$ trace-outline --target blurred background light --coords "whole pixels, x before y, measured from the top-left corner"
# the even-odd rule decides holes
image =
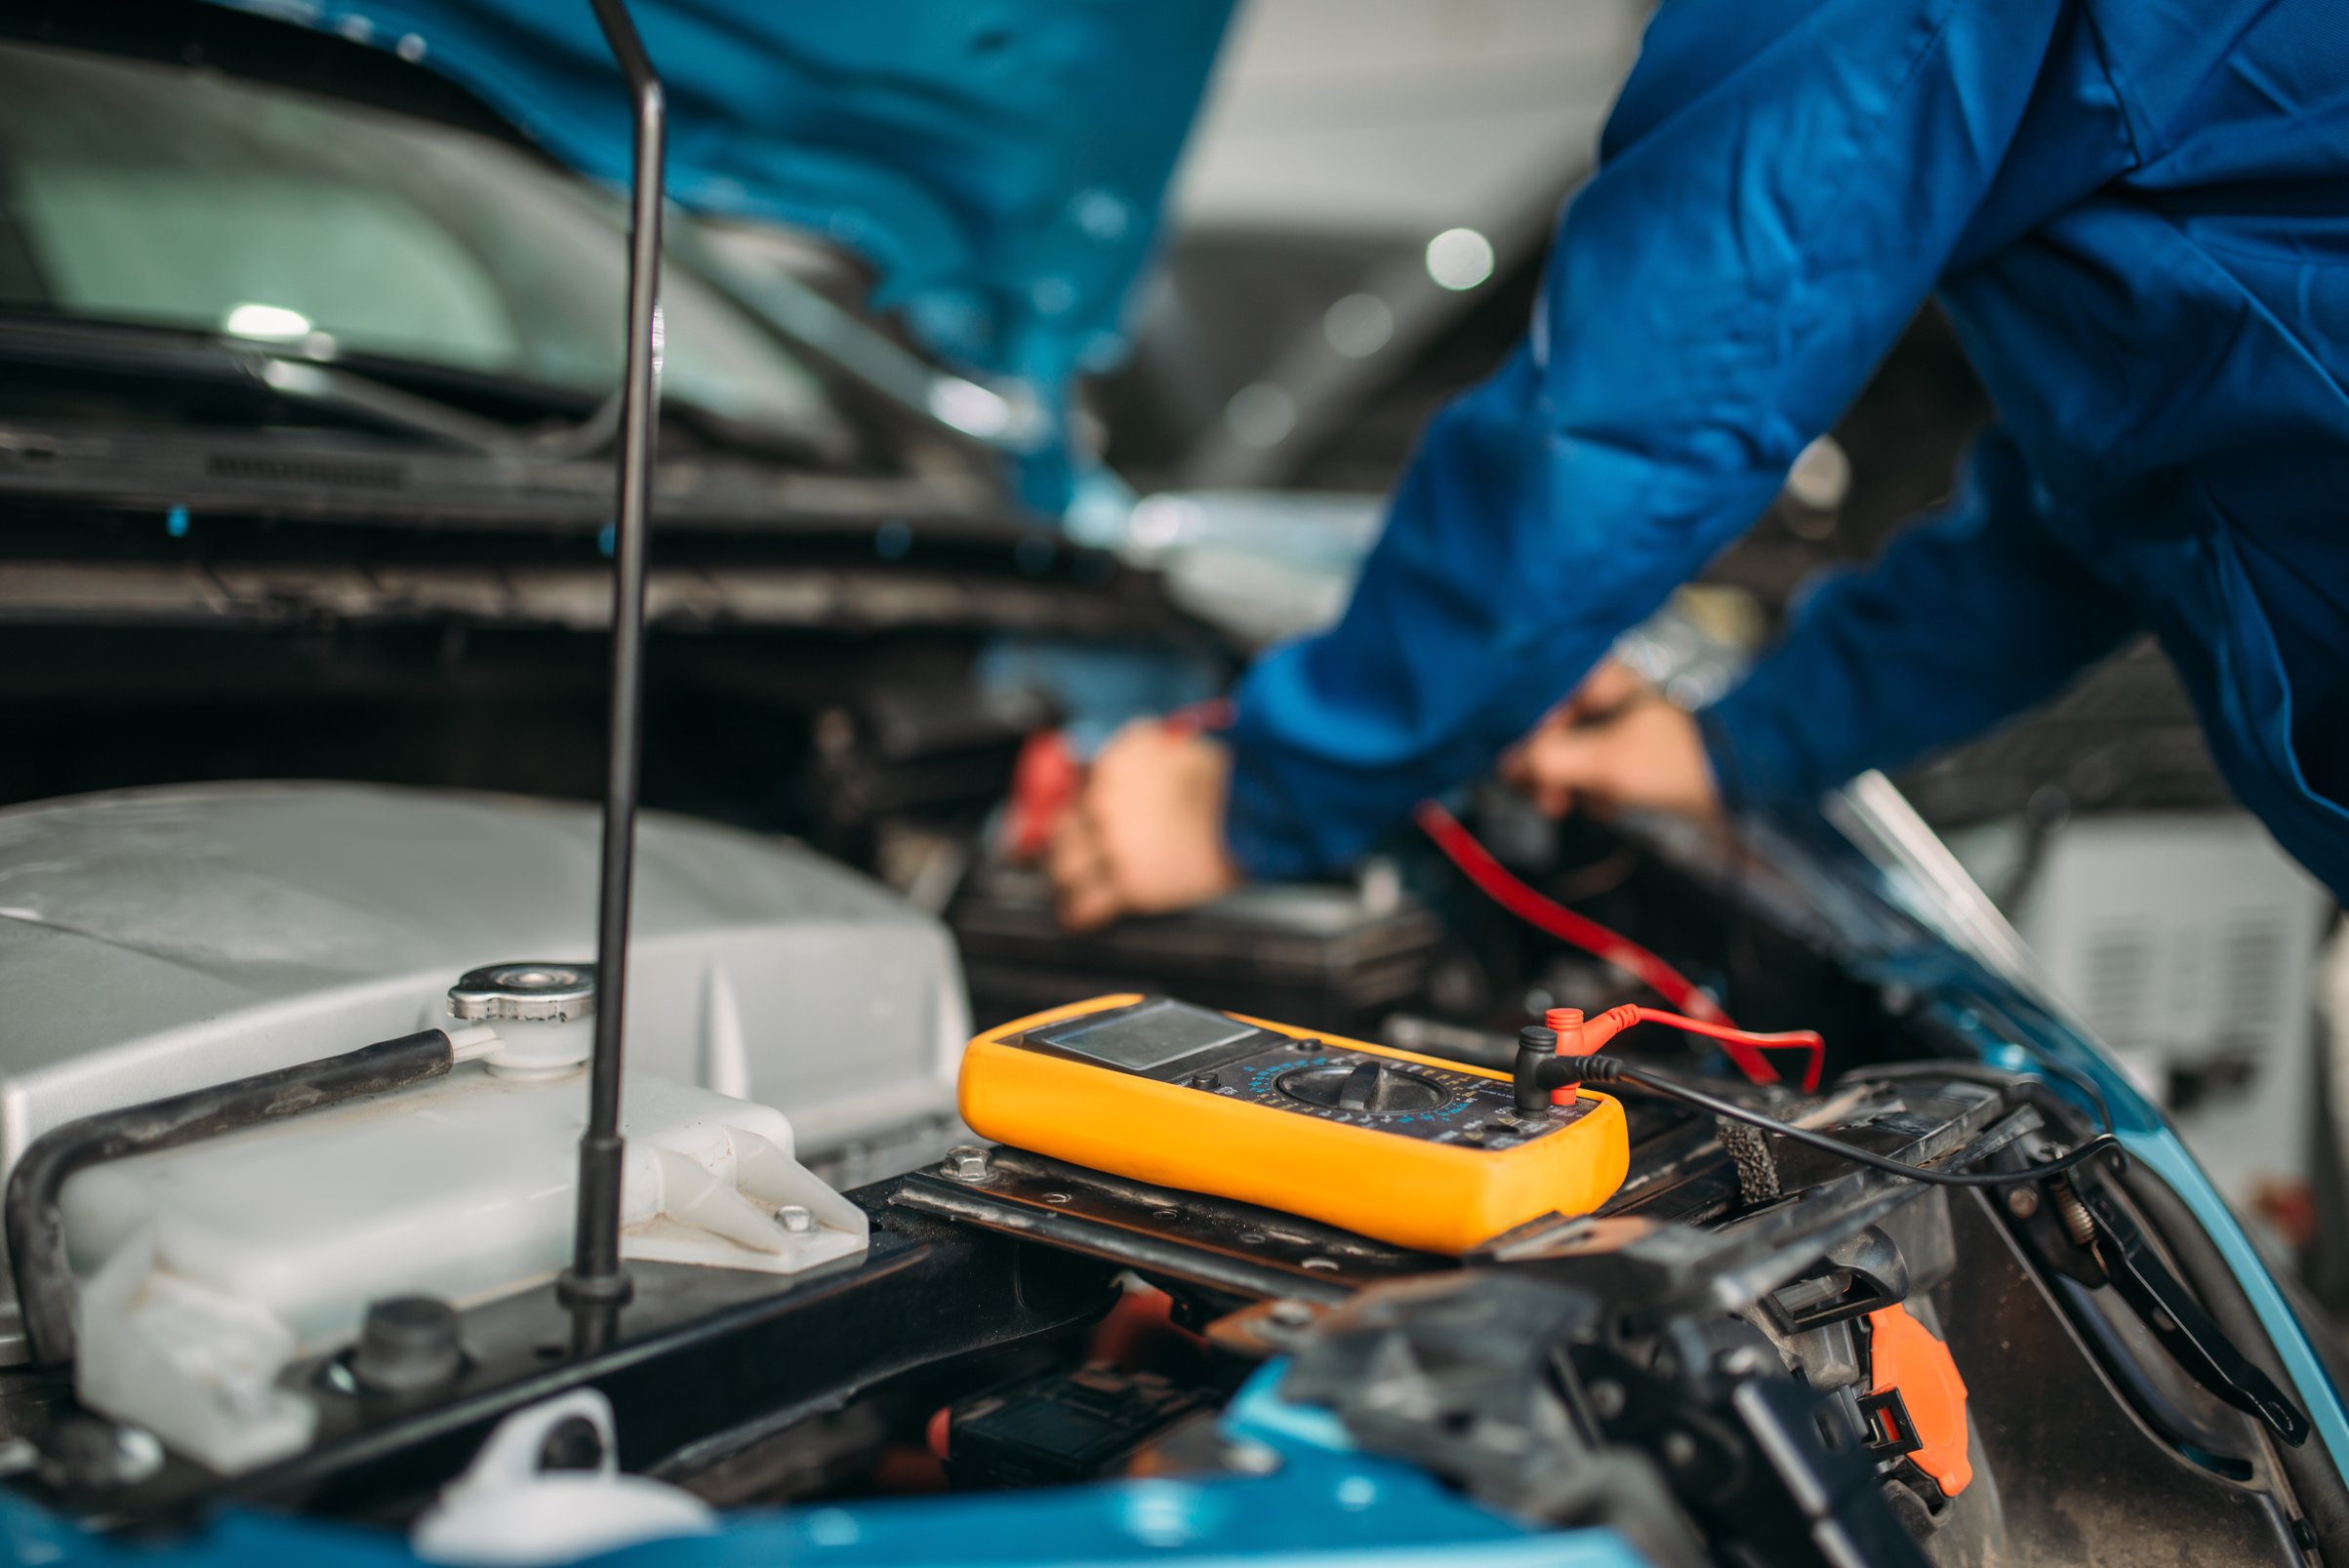
[[[1265,382],[1254,382],[1240,388],[1229,401],[1224,415],[1233,438],[1247,447],[1263,450],[1278,445],[1290,433],[1296,422],[1296,405],[1290,393],[1278,386]]]
[[[223,317],[223,328],[229,334],[242,337],[267,339],[300,339],[310,333],[312,326],[310,319],[301,312],[287,307],[256,302],[243,302],[232,307]]]
[[[1455,291],[1467,291],[1486,281],[1494,273],[1495,252],[1485,235],[1473,228],[1456,227],[1439,232],[1426,245],[1425,260],[1429,275],[1438,286]]]
[[[1393,337],[1395,325],[1394,311],[1381,297],[1364,292],[1345,295],[1330,305],[1323,317],[1323,334],[1332,351],[1350,359],[1367,358],[1385,346]]]

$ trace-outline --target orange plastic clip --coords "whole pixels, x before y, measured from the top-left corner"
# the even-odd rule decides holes
[[[1873,1376],[1872,1400],[1896,1392],[1919,1445],[1907,1457],[1950,1497],[1958,1496],[1973,1479],[1967,1452],[1966,1390],[1947,1346],[1897,1304],[1869,1313]],[[1872,1418],[1894,1426],[1887,1411],[1879,1411]],[[1883,1435],[1897,1440],[1905,1434],[1887,1429]]]

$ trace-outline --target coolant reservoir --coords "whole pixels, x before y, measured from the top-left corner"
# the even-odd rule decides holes
[[[61,1196],[69,1259],[81,1279],[76,1380],[84,1403],[153,1430],[171,1446],[220,1470],[241,1470],[301,1449],[315,1423],[310,1404],[275,1382],[287,1361],[350,1343],[373,1301],[425,1295],[463,1306],[544,1282],[571,1260],[578,1146],[587,1115],[581,1005],[526,1017],[521,1007],[469,1006],[460,985],[448,1026],[464,1060],[444,1078],[183,1146],[96,1166],[71,1178]],[[780,1110],[687,1085],[631,1074],[625,1104],[624,1257],[787,1274],[864,1251],[867,1216],[794,1161],[792,1125]],[[586,966],[507,966],[574,985]]]

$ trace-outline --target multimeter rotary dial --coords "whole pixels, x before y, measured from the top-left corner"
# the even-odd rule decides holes
[[[1403,1115],[1436,1110],[1452,1099],[1450,1092],[1435,1080],[1407,1069],[1366,1061],[1357,1065],[1341,1063],[1299,1067],[1278,1077],[1277,1091],[1290,1099],[1320,1107],[1372,1115]]]

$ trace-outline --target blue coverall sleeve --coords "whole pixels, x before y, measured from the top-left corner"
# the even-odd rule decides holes
[[[1809,592],[1790,635],[1702,717],[1709,750],[1723,792],[1742,800],[1810,796],[1872,767],[1894,767],[1991,725],[2052,693],[2088,662],[2108,652],[2139,625],[2133,608],[2039,524],[2032,483],[2021,455],[2001,431],[1977,444],[1958,498],[1942,513],[1902,533],[1868,569],[1830,576]]]
[[[1345,864],[1423,798],[1477,776],[1605,652],[1767,507],[1799,450],[1845,407],[1933,287],[1999,168],[2028,101],[2064,0],[1665,0],[1610,124],[1600,169],[1565,210],[1530,332],[1498,373],[1437,416],[1393,501],[1387,526],[1339,625],[1261,659],[1236,691],[1228,841],[1236,860],[1256,875],[1307,875]]]

